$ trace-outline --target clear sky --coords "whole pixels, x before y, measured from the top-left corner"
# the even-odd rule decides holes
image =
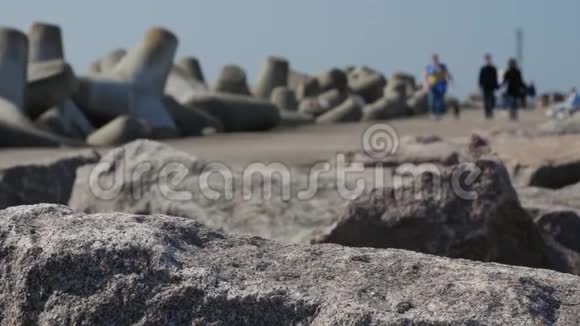
[[[457,81],[451,91],[461,96],[476,89],[476,77],[483,54],[488,51],[494,54],[496,62],[503,67],[508,57],[515,55],[515,28],[522,27],[525,35],[524,78],[536,81],[539,90],[566,90],[574,85],[580,86],[580,0],[308,0],[141,0],[137,1],[107,0],[86,1],[82,0],[20,0],[2,6],[0,13],[1,24],[25,29],[32,21],[45,21],[59,24],[63,27],[68,59],[81,74],[93,59],[113,48],[134,45],[150,25],[161,25],[174,31],[180,38],[179,55],[193,55],[200,59],[207,78],[213,80],[224,64],[235,63],[243,66],[251,79],[255,76],[266,57],[271,54],[287,57],[295,69],[311,73],[319,72],[334,66],[367,65],[388,74],[400,70],[419,75],[433,52],[438,52],[454,74]]]

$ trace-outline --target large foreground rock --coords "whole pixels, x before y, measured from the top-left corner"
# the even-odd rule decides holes
[[[574,263],[566,264],[561,262],[558,254],[551,252],[531,217],[521,206],[516,193],[510,182],[508,173],[502,163],[491,156],[477,159],[474,163],[459,164],[453,167],[423,171],[419,168],[409,171],[415,174],[411,184],[374,190],[352,202],[342,219],[320,242],[360,247],[399,248],[443,256],[542,268],[552,268],[562,271],[574,273],[578,272]]]
[[[519,163],[513,164],[512,173],[512,177],[516,185],[524,187],[531,186],[552,189],[559,189],[576,184],[580,182],[580,154],[575,157],[565,158],[556,158],[546,162],[537,163],[532,165],[521,164]]]
[[[121,147],[114,149],[103,156],[97,165],[85,166],[79,170],[69,204],[75,210],[93,213],[100,212],[121,212],[151,214],[164,214],[194,219],[212,228],[235,234],[248,234],[290,243],[308,243],[332,226],[345,204],[344,197],[337,191],[336,174],[332,171],[317,174],[316,192],[309,194],[311,171],[290,170],[280,165],[252,164],[245,169],[204,160],[154,141],[136,141]],[[271,183],[264,179],[251,182],[244,180],[271,177]],[[254,186],[250,189],[242,187],[242,184]],[[345,184],[350,189],[354,188],[351,182]]]
[[[227,237],[206,229],[192,221],[176,217],[111,214],[85,215],[76,213],[63,206],[38,205],[14,207],[0,212],[0,322],[4,325],[40,324],[45,325],[83,324],[88,325],[255,325],[576,325],[580,323],[580,279],[574,276],[545,271],[440,258],[398,250],[353,249],[330,245],[314,246],[285,246],[256,238]]]
[[[74,154],[49,160],[37,162],[21,163],[17,165],[4,168],[0,170],[0,208],[4,208],[13,206],[43,203],[66,204],[68,203],[76,177],[76,171],[81,166],[98,162],[99,157],[97,153],[90,151]]]

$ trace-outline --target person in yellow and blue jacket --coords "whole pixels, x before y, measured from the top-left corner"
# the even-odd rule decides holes
[[[424,86],[429,96],[429,106],[433,119],[440,119],[445,111],[445,95],[447,91],[448,83],[453,79],[446,65],[440,62],[438,54],[434,54],[432,57],[432,63],[426,67],[424,75]]]

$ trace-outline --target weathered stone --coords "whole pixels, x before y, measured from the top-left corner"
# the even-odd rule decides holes
[[[79,171],[69,205],[77,210],[88,212],[125,212],[149,214],[166,214],[194,219],[212,228],[235,234],[249,234],[288,243],[308,243],[329,228],[345,205],[345,200],[337,189],[335,173],[331,171],[318,174],[317,184],[311,185],[311,170],[288,170],[285,166],[256,164],[247,167],[225,166],[219,163],[205,161],[194,156],[181,152],[161,143],[149,141],[135,141],[105,154],[97,165],[84,167]],[[255,179],[261,176],[272,177],[272,182],[258,180],[249,188],[249,178]],[[172,181],[174,171],[178,176],[185,172],[182,179]],[[356,180],[349,180],[344,184],[351,188]],[[315,193],[306,193],[313,186],[317,187]],[[277,173],[282,173],[279,179]]]
[[[219,76],[213,89],[214,91],[218,92],[234,94],[243,95],[251,95],[247,82],[246,74],[242,68],[236,65],[227,65],[223,67],[223,68]]]
[[[76,213],[61,205],[16,206],[0,212],[0,267],[0,290],[1,322],[5,325],[47,325],[80,324],[125,325],[133,324],[152,325],[239,324],[260,325],[579,325],[580,281],[578,277],[547,271],[448,259],[398,250],[355,249],[329,245],[315,246],[287,246],[257,238],[229,237],[206,229],[195,222],[176,217],[128,215],[119,213],[88,215]]]
[[[177,124],[181,136],[187,137],[194,136],[201,136],[223,131],[223,126],[221,122],[212,116],[194,107],[189,107],[181,104],[171,97],[165,97],[163,100],[164,104]]]
[[[269,100],[274,89],[281,86],[284,87],[288,85],[289,64],[286,59],[278,57],[269,57],[258,76],[258,78],[253,89],[253,93],[256,97]]]
[[[348,84],[350,91],[360,96],[368,103],[374,102],[383,97],[383,90],[387,84],[384,76],[370,69],[364,67],[362,68],[356,68],[348,74]]]
[[[464,160],[463,145],[448,141],[444,141],[437,137],[433,136],[419,136],[417,137],[405,137],[401,138],[395,152],[391,153],[385,153],[384,157],[374,157],[368,153],[353,153],[351,159],[351,163],[361,163],[368,167],[373,167],[378,166],[382,167],[397,168],[409,164],[413,164],[418,166],[422,164],[433,164],[439,166],[453,166]],[[391,144],[387,146],[395,146]]]
[[[129,116],[121,115],[95,131],[87,137],[87,143],[94,146],[112,146],[127,143],[140,138],[153,138],[153,132],[148,124],[142,120]]]
[[[90,151],[77,154],[70,154],[47,161],[37,160],[33,162],[22,162],[15,166],[8,167],[0,170],[0,209],[13,206],[44,203],[63,204],[67,204],[69,200],[75,180],[77,168],[81,166],[98,162],[99,157],[97,153]]]
[[[352,202],[342,219],[320,242],[359,247],[397,248],[450,257],[550,269],[549,258],[544,250],[545,246],[542,237],[531,218],[521,206],[516,193],[511,184],[507,171],[503,165],[493,157],[486,157],[474,162],[458,165],[450,169],[439,169],[423,173],[416,169],[410,173],[419,172],[410,185],[375,190]]]
[[[551,235],[558,242],[568,248],[580,254],[580,241],[578,241],[578,236],[580,233],[580,218],[579,211],[569,210],[559,210],[542,214],[536,219],[536,223],[541,230]]]
[[[184,57],[179,59],[176,63],[176,65],[185,71],[191,77],[204,84],[206,83],[206,81],[200,64],[198,59],[193,57]]]
[[[203,94],[193,97],[183,105],[190,107],[197,108],[218,119],[223,124],[225,132],[260,131],[268,130],[277,126],[280,121],[280,116],[278,108],[268,101],[261,100],[239,95],[220,93],[222,94]]]
[[[566,158],[555,158],[545,162],[530,164],[523,164],[516,162],[513,166],[511,174],[515,184],[520,187],[524,187],[528,186],[552,189],[560,189],[575,184],[580,183],[580,157],[568,157]]]
[[[67,100],[62,104],[54,108],[47,111],[36,120],[36,123],[46,130],[62,136],[83,140],[91,133],[94,131],[94,128],[81,110],[71,100]]]
[[[362,110],[363,105],[364,107],[364,100],[360,97],[352,95],[341,104],[329,110],[316,118],[316,122],[319,124],[337,123],[348,122],[353,122],[360,121],[363,115]]]
[[[337,89],[342,92],[347,90],[348,86],[348,79],[345,73],[338,69],[332,69],[322,74],[317,77],[320,92],[323,92],[334,89]]]
[[[271,98],[271,102],[277,106],[280,110],[293,111],[298,111],[298,103],[294,91],[286,87],[278,87],[273,90]]]

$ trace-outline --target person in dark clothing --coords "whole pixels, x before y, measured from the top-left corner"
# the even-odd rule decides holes
[[[485,65],[481,68],[479,76],[479,85],[482,91],[483,98],[484,102],[485,116],[488,120],[489,119],[493,118],[493,111],[495,107],[496,103],[495,91],[498,89],[498,75],[496,67],[493,65],[491,55],[486,53],[484,60],[485,60]]]
[[[534,104],[537,93],[535,85],[536,84],[532,81],[528,83],[528,86],[526,90],[526,96],[530,98],[531,102],[532,104],[533,102]],[[533,106],[532,107],[533,109]]]
[[[522,75],[516,60],[512,58],[508,62],[508,68],[505,73],[503,79],[503,85],[506,85],[507,104],[510,110],[510,119],[514,120],[518,120],[518,105],[522,97],[522,93],[525,88]]]

